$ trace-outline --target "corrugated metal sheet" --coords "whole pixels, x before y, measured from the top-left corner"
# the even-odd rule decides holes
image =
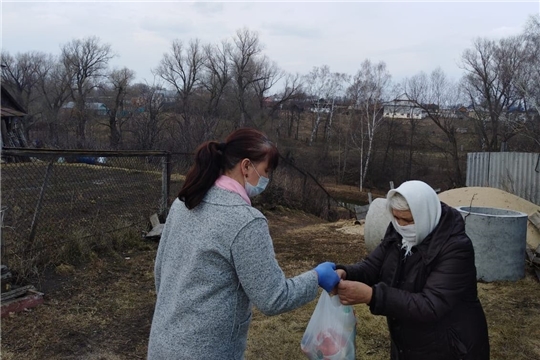
[[[467,167],[466,186],[480,186],[493,187],[501,189],[523,198],[540,206],[540,153],[496,152],[483,152],[479,153],[468,153],[467,160]]]

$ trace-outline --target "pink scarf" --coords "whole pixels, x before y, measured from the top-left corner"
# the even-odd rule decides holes
[[[215,186],[220,188],[226,190],[239,194],[250,206],[251,202],[244,187],[235,180],[225,175],[221,175],[215,182]]]

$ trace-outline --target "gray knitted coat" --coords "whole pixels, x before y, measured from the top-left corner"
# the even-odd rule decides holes
[[[318,294],[317,274],[312,270],[287,280],[277,262],[266,219],[258,210],[248,205],[238,194],[212,186],[203,201],[195,209],[189,210],[177,198],[172,205],[162,234],[155,263],[155,278],[157,297],[148,348],[148,360],[199,359],[243,359],[251,316],[251,304],[267,315],[275,315],[292,310],[313,300]]]

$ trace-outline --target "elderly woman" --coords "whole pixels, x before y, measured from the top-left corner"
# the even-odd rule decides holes
[[[423,181],[409,181],[387,194],[388,211],[392,214],[392,220],[380,245],[365,259],[353,265],[337,265],[337,271],[342,280],[335,290],[343,304],[368,304],[372,314],[386,316],[391,338],[391,359],[408,360],[446,360],[455,359],[482,360],[489,359],[489,345],[487,325],[483,309],[477,295],[476,271],[473,245],[465,232],[464,221],[458,211],[440,202],[434,190]]]

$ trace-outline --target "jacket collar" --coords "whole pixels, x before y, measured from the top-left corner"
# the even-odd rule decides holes
[[[211,204],[229,206],[249,206],[243,198],[238,193],[220,188],[216,186],[212,186],[208,191],[202,201]]]
[[[418,250],[420,253],[426,266],[433,261],[438,255],[443,247],[451,236],[465,231],[464,223],[460,213],[447,205],[441,202],[442,211],[440,221],[436,227],[428,236],[423,243],[418,246]]]

